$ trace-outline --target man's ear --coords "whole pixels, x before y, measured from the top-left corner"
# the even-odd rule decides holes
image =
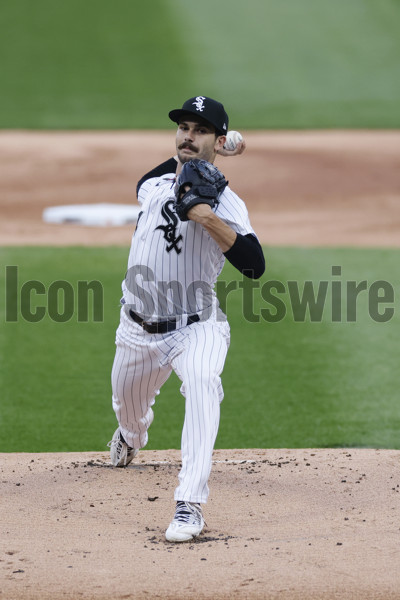
[[[218,152],[218,150],[222,149],[227,139],[225,135],[221,135],[216,138],[215,149],[216,152]]]

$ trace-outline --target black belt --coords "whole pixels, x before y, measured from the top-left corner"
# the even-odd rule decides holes
[[[176,319],[170,319],[162,321],[149,323],[144,321],[141,317],[131,310],[129,310],[129,314],[132,319],[137,323],[147,332],[151,334],[159,333],[160,334],[165,333],[176,330],[177,326],[177,322]],[[200,321],[200,316],[198,314],[188,315],[187,321],[187,325]]]

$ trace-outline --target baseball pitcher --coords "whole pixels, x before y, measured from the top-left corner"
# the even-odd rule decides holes
[[[166,540],[173,542],[187,541],[200,534],[204,526],[201,504],[207,503],[213,450],[220,420],[220,404],[223,398],[221,376],[230,340],[229,325],[219,306],[214,287],[226,259],[247,277],[259,278],[266,268],[261,246],[250,223],[244,202],[233,192],[224,176],[214,164],[217,154],[238,154],[244,149],[244,141],[234,152],[224,150],[228,132],[228,117],[222,104],[204,95],[186,100],[181,109],[172,110],[168,117],[177,124],[176,141],[176,155],[148,173],[139,181],[137,189],[141,211],[132,240],[126,275],[122,287],[120,322],[116,335],[116,352],[112,372],[112,401],[118,426],[109,445],[112,464],[117,467],[126,467],[148,441],[148,430],[153,420],[153,407],[157,394],[174,369],[182,383],[180,390],[185,399],[185,415],[181,443],[182,463],[175,495],[175,514],[166,532]]]

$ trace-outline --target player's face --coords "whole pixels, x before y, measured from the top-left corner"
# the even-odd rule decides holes
[[[226,136],[216,137],[214,128],[201,120],[192,120],[186,119],[179,122],[176,138],[176,146],[178,157],[181,163],[187,162],[195,158],[205,160],[209,162],[213,162],[215,158],[218,149],[222,147]]]

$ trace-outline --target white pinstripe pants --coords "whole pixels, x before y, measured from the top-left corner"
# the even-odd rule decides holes
[[[212,454],[219,426],[220,404],[223,398],[223,391],[220,377],[229,345],[229,324],[225,321],[216,321],[213,317],[203,322],[198,322],[166,334],[148,334],[128,317],[122,308],[121,320],[116,337],[116,352],[112,372],[113,407],[124,437],[129,446],[138,449],[144,447],[148,440],[148,430],[154,418],[152,407],[160,389],[174,370],[182,382],[181,392],[185,398],[185,416],[181,440],[182,466],[179,476],[179,484],[175,491],[175,500],[205,503],[209,494],[208,481],[211,470]]]

